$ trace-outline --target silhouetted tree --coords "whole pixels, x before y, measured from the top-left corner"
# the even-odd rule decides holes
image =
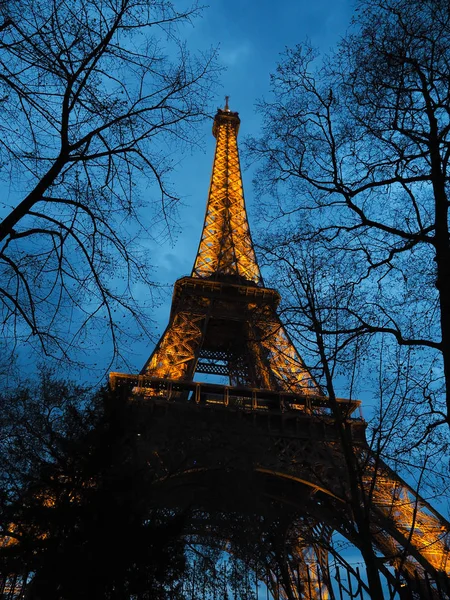
[[[191,56],[183,41],[181,27],[193,21],[201,13],[197,3],[180,11],[170,0],[83,0],[52,2],[45,0],[8,0],[0,5],[0,158],[2,178],[6,183],[0,227],[0,313],[3,353],[27,342],[55,357],[74,358],[73,351],[83,349],[88,333],[97,330],[98,340],[108,333],[115,352],[119,352],[121,335],[129,332],[127,320],[132,320],[132,331],[147,325],[133,291],[142,284],[149,299],[152,282],[149,272],[151,260],[144,251],[145,241],[156,232],[145,231],[141,224],[139,190],[151,183],[156,187],[156,200],[145,198],[146,211],[156,214],[159,221],[169,222],[176,198],[167,183],[171,148],[192,142],[196,123],[203,119],[214,73],[214,52]]]
[[[346,273],[346,285],[354,289],[349,303],[343,307],[350,318],[346,330],[347,335],[374,334],[390,337],[403,347],[418,353],[416,379],[422,382],[421,413],[428,413],[430,427],[450,422],[450,258],[448,212],[448,163],[450,155],[450,90],[448,83],[450,56],[450,15],[448,3],[440,0],[360,0],[352,29],[332,55],[321,60],[306,43],[287,51],[272,78],[274,100],[258,106],[264,117],[264,132],[261,138],[248,143],[251,156],[263,162],[256,181],[261,193],[270,192],[280,201],[267,203],[269,218],[285,221],[290,245],[301,244],[304,239],[313,240],[331,255],[351,263]]]
[[[152,487],[155,475],[145,458],[137,449],[138,436],[134,435],[133,416],[129,404],[112,395],[102,392],[93,397],[75,385],[57,381],[44,373],[38,386],[23,388],[13,395],[3,399],[0,468],[1,485],[0,506],[0,571],[2,575],[29,573],[28,597],[33,599],[110,598],[165,598],[170,592],[175,599],[178,593],[177,585],[185,566],[182,535],[184,516],[173,511],[154,508],[152,504]]]
[[[437,428],[427,432],[428,415],[419,412],[422,388],[411,369],[404,369],[408,364],[407,351],[398,356],[396,344],[382,346],[376,335],[360,337],[351,330],[352,317],[347,310],[348,305],[355,302],[353,287],[346,284],[350,266],[341,255],[332,256],[313,240],[304,240],[298,245],[292,244],[289,237],[283,244],[283,235],[279,232],[266,238],[265,259],[275,271],[277,286],[281,293],[283,318],[304,359],[313,367],[313,371],[327,396],[335,430],[339,435],[340,464],[335,467],[342,470],[342,486],[337,493],[347,504],[347,517],[341,518],[340,532],[360,550],[368,572],[368,587],[373,598],[383,598],[380,574],[379,548],[386,554],[382,539],[376,535],[380,529],[375,507],[379,502],[379,489],[387,490],[384,481],[393,475],[387,470],[386,463],[395,466],[397,473],[405,475],[412,486],[421,496],[435,501],[448,493],[447,466],[442,460],[446,435]],[[339,402],[339,395],[355,400],[364,394],[364,414],[368,415],[367,444],[354,437],[344,405]],[[395,563],[398,576],[411,576],[412,569],[401,575],[401,566],[408,557],[408,550],[392,547],[387,553]],[[331,539],[315,538],[314,543],[332,555],[336,554]],[[409,521],[415,529],[414,517],[398,517],[398,508],[393,508],[399,523]],[[383,498],[387,504],[396,500],[387,493]],[[325,488],[331,483],[326,476],[322,481]],[[409,364],[414,365],[414,358],[409,356]],[[404,501],[405,508],[414,499]],[[366,393],[371,389],[371,399]]]

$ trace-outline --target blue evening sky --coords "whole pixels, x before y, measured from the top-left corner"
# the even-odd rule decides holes
[[[240,139],[248,135],[258,135],[261,120],[255,110],[255,103],[259,98],[269,97],[270,73],[274,71],[280,55],[286,47],[291,47],[308,38],[314,46],[326,52],[336,44],[349,26],[355,0],[280,0],[276,3],[265,0],[211,0],[210,6],[204,10],[203,17],[196,20],[193,27],[182,31],[191,50],[204,50],[212,46],[219,46],[219,60],[225,69],[220,77],[221,85],[212,101],[212,118],[217,106],[223,107],[225,93],[230,95],[230,109],[239,112],[241,118]],[[190,274],[197,249],[202,228],[214,153],[215,141],[211,133],[211,123],[204,123],[202,147],[180,157],[176,156],[177,167],[172,179],[176,191],[182,198],[178,217],[179,229],[174,242],[156,246],[152,250],[152,260],[156,267],[154,279],[171,285],[181,276]],[[246,201],[253,237],[258,236],[254,217],[256,209],[253,201],[252,176],[249,171],[243,171],[243,178]],[[153,348],[152,342],[132,346],[129,359],[136,373],[141,369]],[[163,331],[167,323],[170,309],[171,286],[165,301],[154,313],[159,333]],[[117,369],[122,371],[123,365],[117,364]]]

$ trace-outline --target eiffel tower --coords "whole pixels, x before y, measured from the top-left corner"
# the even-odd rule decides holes
[[[268,584],[275,598],[327,598],[331,588],[327,567],[332,531],[337,531],[361,548],[361,540],[355,533],[355,505],[350,502],[352,480],[342,443],[342,430],[350,443],[362,499],[366,499],[365,507],[371,544],[377,551],[378,568],[390,582],[406,581],[418,598],[433,598],[448,585],[450,570],[450,528],[448,522],[369,449],[365,437],[365,422],[357,414],[360,401],[339,399],[333,402],[326,396],[300,357],[276,311],[280,298],[276,290],[265,287],[255,256],[245,207],[237,141],[240,120],[237,112],[230,111],[227,97],[224,109],[218,109],[213,125],[216,147],[203,229],[192,273],[175,282],[168,327],[139,375],[110,373],[111,388],[120,390],[139,407],[143,444],[155,444],[161,471],[161,503],[166,506],[195,505],[209,515],[237,512],[262,515],[272,512],[286,516],[294,540],[282,573],[276,570],[268,551]],[[246,500],[243,488],[248,474],[257,486]],[[212,376],[227,377],[227,384],[212,382]],[[174,437],[181,440],[175,460],[173,446]],[[207,374],[204,382],[194,380],[197,374]],[[211,523],[203,530],[211,532]]]

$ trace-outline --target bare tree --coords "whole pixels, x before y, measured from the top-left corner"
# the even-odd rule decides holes
[[[11,0],[1,4],[0,43],[0,153],[4,217],[0,225],[1,328],[4,345],[10,350],[29,342],[55,357],[74,358],[73,350],[82,348],[90,331],[95,330],[98,341],[109,333],[115,353],[120,349],[120,336],[127,330],[124,324],[131,316],[133,329],[147,326],[134,294],[137,287],[144,285],[144,293],[149,296],[151,258],[144,251],[148,238],[157,233],[142,230],[140,212],[143,205],[168,223],[176,198],[165,180],[171,166],[170,154],[176,146],[194,141],[195,124],[204,118],[206,102],[215,79],[214,52],[191,56],[183,41],[181,27],[195,19],[202,9],[195,3],[184,10],[168,0],[61,0]],[[156,200],[140,200],[139,193],[148,184],[156,184]]]
[[[344,525],[341,531],[361,552],[367,571],[368,586],[372,598],[383,598],[379,551],[386,553],[385,541],[379,536],[380,526],[374,506],[378,505],[380,489],[386,502],[392,502],[392,511],[400,514],[394,497],[384,493],[386,476],[391,478],[391,485],[395,486],[396,476],[386,467],[386,460],[411,482],[414,492],[433,500],[448,496],[447,469],[442,463],[442,453],[446,448],[445,437],[437,426],[429,430],[428,406],[421,403],[423,389],[418,369],[411,368],[415,362],[413,349],[396,345],[394,341],[375,335],[361,335],[355,326],[358,319],[348,309],[348,305],[356,306],[354,286],[347,285],[346,278],[352,265],[352,258],[345,255],[331,256],[319,240],[305,240],[299,245],[293,245],[289,229],[285,240],[281,231],[266,237],[263,249],[267,266],[273,269],[283,300],[283,318],[303,357],[312,368],[327,395],[334,426],[338,434],[340,457],[336,469],[342,468],[342,488],[339,495],[345,500],[352,521]],[[368,422],[367,443],[353,437],[346,412],[338,401],[341,394],[354,401],[362,391],[368,401],[367,388],[372,392],[370,407],[374,413]],[[391,546],[388,552],[396,567],[396,576],[410,576],[414,571],[407,549]],[[404,522],[410,521],[410,540],[415,534],[415,512],[420,502],[417,496],[408,500],[404,495]],[[325,541],[324,549],[333,554],[335,550],[331,541],[328,548],[326,536],[322,536],[314,542],[320,546]],[[423,378],[428,384],[429,376],[427,372]],[[397,479],[400,489],[403,484]],[[330,485],[325,479],[323,485]]]
[[[356,290],[358,311],[352,303],[346,307],[355,320],[349,333],[377,333],[391,337],[402,346],[417,349],[432,373],[422,399],[434,424],[450,423],[450,260],[448,213],[448,163],[450,155],[450,89],[448,83],[450,52],[450,15],[448,3],[442,1],[360,0],[353,28],[333,55],[321,60],[307,44],[288,50],[272,79],[274,100],[259,104],[266,123],[261,139],[248,141],[251,156],[261,159],[263,164],[257,179],[261,191],[271,190],[281,201],[269,209],[271,217],[288,219],[291,229],[291,242],[295,244],[304,239],[319,238],[331,254],[352,256],[352,266],[348,274],[348,284]],[[313,227],[307,230],[303,223],[307,215]]]

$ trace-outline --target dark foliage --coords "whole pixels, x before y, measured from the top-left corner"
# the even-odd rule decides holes
[[[175,583],[182,573],[185,565],[183,547],[180,537],[185,518],[172,512],[151,508],[152,486],[154,474],[144,461],[138,458],[132,432],[130,409],[119,398],[103,391],[92,397],[76,386],[56,381],[44,373],[37,388],[25,388],[2,400],[1,478],[2,486],[0,512],[2,535],[7,544],[0,547],[0,573],[30,573],[29,597],[44,600],[81,598],[163,598],[169,589],[175,594]]]

